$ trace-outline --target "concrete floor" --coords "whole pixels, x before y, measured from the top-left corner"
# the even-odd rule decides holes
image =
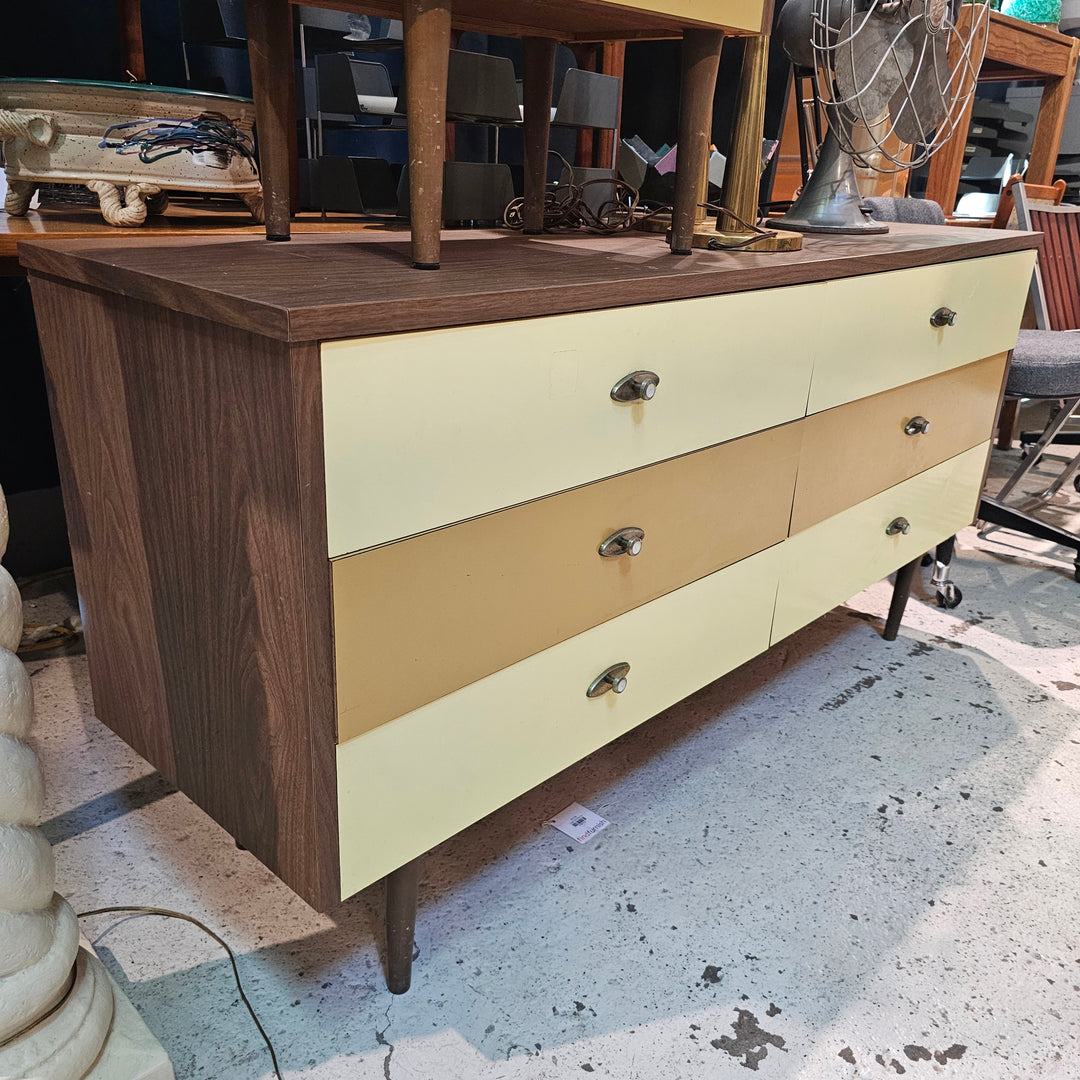
[[[37,696],[36,738],[51,790],[46,833],[56,847],[60,888],[79,910],[110,904],[162,905],[204,919],[235,948],[246,990],[274,1042],[285,1074],[321,1080],[472,1080],[610,1077],[626,1080],[741,1077],[748,1068],[774,1080],[941,1075],[953,1079],[1080,1077],[1080,606],[1069,552],[999,533],[984,542],[969,529],[961,534],[955,573],[966,599],[954,613],[915,598],[895,644],[879,637],[890,586],[877,584],[808,628],[435,849],[423,870],[413,990],[399,999],[385,991],[380,956],[382,890],[373,886],[329,916],[314,913],[94,718],[85,656],[29,661]],[[179,1080],[248,1080],[272,1075],[268,1053],[238,999],[227,960],[216,945],[187,924],[151,917],[99,916],[86,922],[98,952],[172,1057]],[[580,847],[544,823],[575,800],[611,819],[611,826]],[[57,596],[27,599],[27,619],[53,618]]]

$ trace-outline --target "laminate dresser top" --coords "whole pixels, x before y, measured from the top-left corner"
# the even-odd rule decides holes
[[[400,233],[373,234],[301,235],[284,244],[257,237],[116,237],[58,241],[36,240],[20,244],[20,261],[30,271],[144,301],[284,341],[306,342],[566,313],[793,285],[994,255],[1038,247],[1040,233],[892,224],[888,235],[830,237],[805,236],[803,251],[791,253],[729,253],[700,250],[688,256],[673,256],[657,235],[635,233],[608,237],[572,234],[531,237],[488,231],[446,234],[440,272],[412,270],[408,239]]]

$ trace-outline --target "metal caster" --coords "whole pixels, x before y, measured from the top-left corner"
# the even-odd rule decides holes
[[[946,582],[937,590],[937,602],[939,607],[950,610],[958,607],[962,600],[962,593],[959,587],[951,582]]]

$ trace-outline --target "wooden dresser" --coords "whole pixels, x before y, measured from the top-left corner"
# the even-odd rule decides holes
[[[653,237],[530,239],[483,233],[444,239],[442,274],[411,272],[407,242],[304,236],[281,246],[258,239],[96,240],[24,243],[45,357],[97,714],[313,906],[328,908],[763,650],[972,521],[1008,353],[1015,342],[1037,235],[895,225],[886,237],[807,239],[803,252],[779,255],[699,253],[678,259]],[[954,325],[931,325],[940,308],[957,312]]]

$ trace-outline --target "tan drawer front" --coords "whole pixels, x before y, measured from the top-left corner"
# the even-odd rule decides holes
[[[990,438],[1008,354],[1002,354],[808,417],[802,423],[804,436],[791,528],[792,535]],[[905,427],[918,418],[929,421],[929,430],[907,434]]]
[[[820,284],[619,309],[325,344],[322,349],[328,539],[331,558],[412,535],[644,466],[804,416],[825,286]],[[649,402],[617,403],[609,395],[615,383],[634,370],[651,370],[660,376],[659,390]]]
[[[333,573],[339,740],[343,742],[400,715],[784,539],[787,532],[801,437],[800,424],[790,424],[713,448],[334,562]],[[603,541],[624,527],[639,527],[645,534],[639,555],[603,558],[597,551]]]
[[[1035,252],[1016,253],[837,280],[826,284],[825,305],[827,352],[815,365],[809,408],[811,413],[1007,351],[1015,346],[1026,290],[1034,262]],[[956,325],[939,328],[931,327],[930,316],[942,306],[957,312]]]
[[[983,443],[792,537],[782,545],[783,560],[772,637],[774,643],[921,554],[972,521],[990,444]],[[887,535],[888,525],[898,517],[906,518],[911,527],[908,534]]]
[[[767,648],[781,544],[633,610],[337,747],[342,897],[350,895]],[[609,666],[622,660],[630,664],[626,692],[589,699],[585,693],[592,680]]]

